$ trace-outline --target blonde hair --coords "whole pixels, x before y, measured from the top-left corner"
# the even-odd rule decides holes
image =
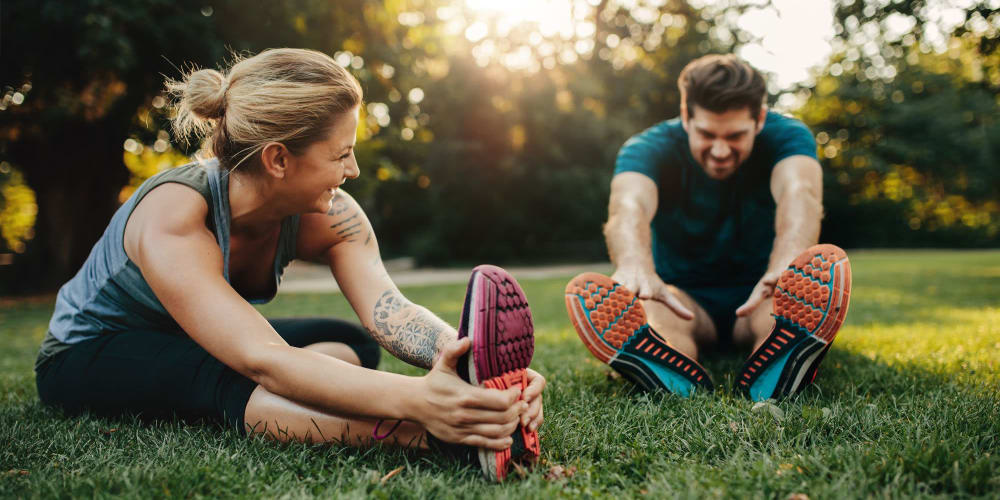
[[[336,116],[353,109],[362,102],[362,90],[356,79],[327,55],[313,50],[282,48],[266,50],[252,57],[235,59],[228,70],[192,69],[180,80],[167,79],[166,85],[176,112],[172,122],[176,136],[190,140],[193,135],[197,140],[208,139],[212,151],[225,169],[232,170],[247,160],[250,170],[260,167],[255,157],[268,142],[283,143],[293,154],[300,154],[307,146],[323,138]]]

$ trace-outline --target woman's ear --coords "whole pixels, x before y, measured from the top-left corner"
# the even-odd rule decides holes
[[[277,179],[283,179],[286,174],[288,165],[290,158],[290,153],[286,146],[277,142],[272,142],[266,144],[261,151],[261,161],[264,174]]]

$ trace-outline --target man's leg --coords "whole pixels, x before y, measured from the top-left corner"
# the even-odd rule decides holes
[[[764,342],[771,333],[775,323],[773,316],[773,298],[768,298],[761,303],[751,314],[749,317],[742,317],[737,319],[733,330],[733,340],[735,344],[741,347],[749,347],[751,351],[757,350]]]
[[[718,338],[715,325],[703,307],[686,292],[676,287],[668,285],[670,292],[680,300],[684,306],[695,314],[695,318],[691,320],[686,320],[677,316],[674,312],[660,302],[649,300],[642,301],[649,325],[679,351],[693,359],[698,359],[699,351],[714,345]]]

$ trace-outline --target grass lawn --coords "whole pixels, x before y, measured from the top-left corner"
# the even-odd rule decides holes
[[[588,353],[565,316],[562,279],[522,281],[535,317],[537,345],[533,367],[548,377],[542,462],[525,480],[496,485],[483,482],[477,469],[460,467],[442,458],[384,448],[359,450],[335,446],[279,445],[211,427],[171,422],[144,424],[131,419],[67,418],[39,404],[34,385],[33,360],[52,310],[52,300],[4,302],[0,313],[0,498],[124,496],[143,497],[332,497],[535,497],[568,496],[738,497],[783,498],[798,492],[813,497],[1000,497],[1000,251],[873,251],[852,253],[854,285],[848,318],[814,385],[797,397],[777,403],[778,412],[754,410],[751,402],[731,394],[732,381],[744,354],[709,358],[705,362],[721,391],[688,399],[638,393]],[[352,315],[340,294],[281,295],[260,310],[269,317],[308,315]],[[405,295],[457,325],[464,285],[404,288]],[[384,358],[383,369],[412,374],[420,373],[395,360]],[[380,480],[398,466],[404,469],[384,482]]]

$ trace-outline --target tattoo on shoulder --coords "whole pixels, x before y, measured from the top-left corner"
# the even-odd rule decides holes
[[[429,368],[433,361],[440,335],[444,331],[440,321],[424,309],[412,304],[396,290],[387,290],[377,301],[374,308],[374,328],[371,332],[377,341],[399,359],[416,366]]]
[[[330,228],[337,230],[337,236],[344,240],[351,241],[356,241],[352,238],[360,235],[363,229],[363,218],[360,210],[354,209],[342,201],[335,202],[328,215],[337,217]]]
[[[332,216],[339,215],[345,212],[351,208],[351,206],[348,202],[344,200],[342,196],[337,196],[334,200],[330,210],[326,214]]]

